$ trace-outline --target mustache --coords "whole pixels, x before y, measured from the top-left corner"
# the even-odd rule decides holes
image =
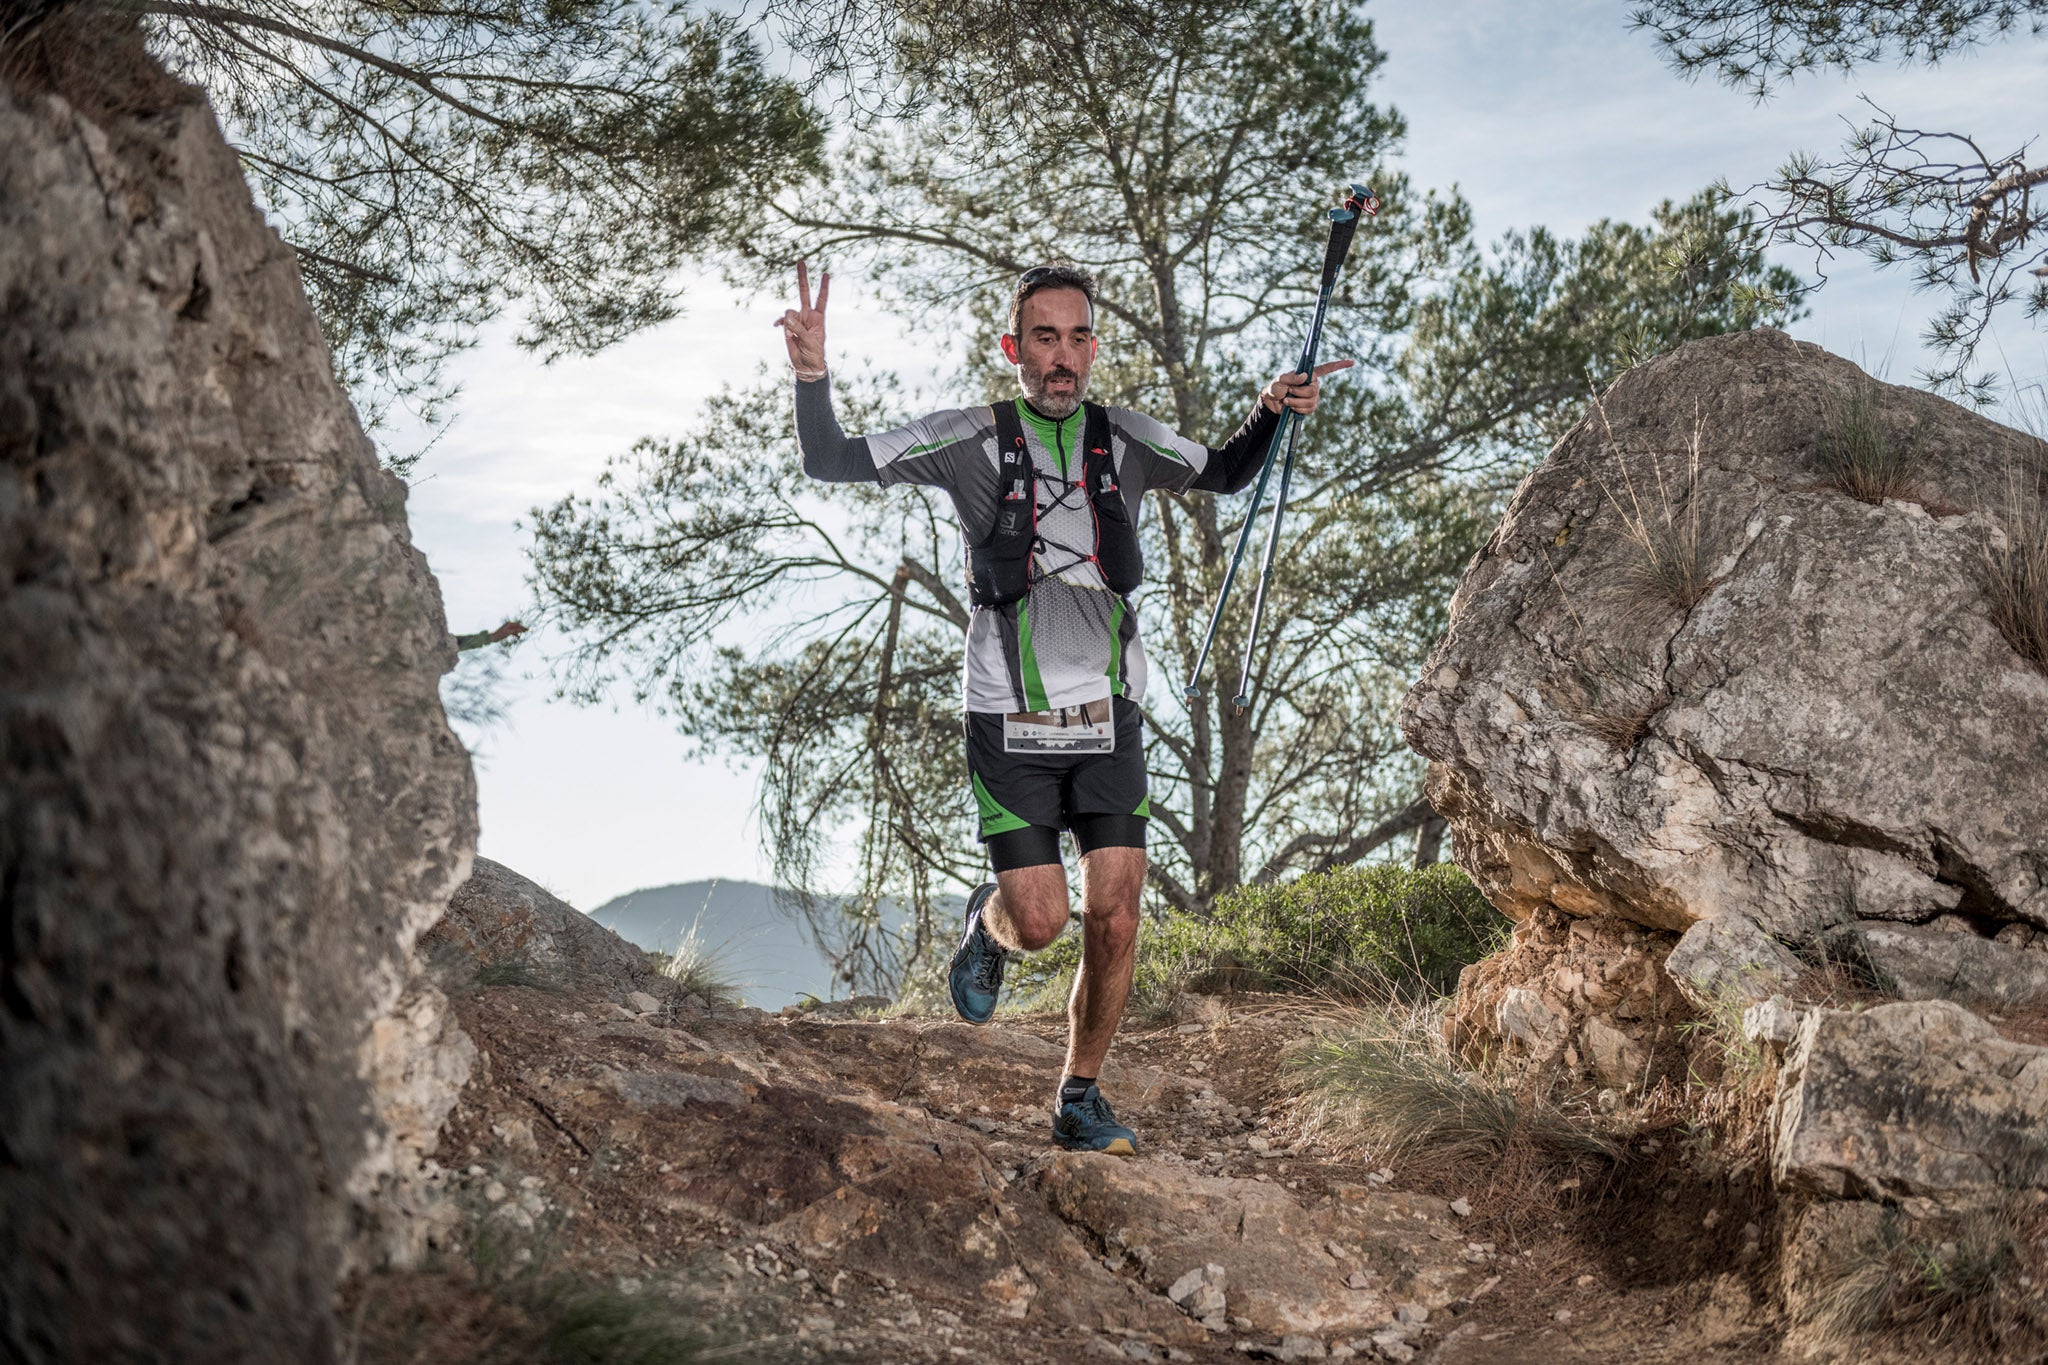
[[[1059,367],[1043,372],[1041,378],[1045,380],[1058,379],[1056,378],[1077,379],[1076,372],[1064,367]]]

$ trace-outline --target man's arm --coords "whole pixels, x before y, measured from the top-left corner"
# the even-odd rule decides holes
[[[1270,409],[1261,402],[1256,403],[1236,432],[1220,447],[1211,448],[1203,467],[1187,487],[1215,493],[1236,493],[1251,483],[1264,459],[1280,420],[1278,412]]]
[[[1207,462],[1189,487],[1217,493],[1235,493],[1249,486],[1262,463],[1286,408],[1305,416],[1313,411],[1319,401],[1321,376],[1352,366],[1354,361],[1346,359],[1319,364],[1311,375],[1297,372],[1277,376],[1261,393],[1252,413],[1224,445],[1210,450]]]
[[[881,482],[867,439],[846,437],[834,412],[825,356],[825,310],[829,294],[830,272],[821,275],[815,305],[811,297],[807,262],[799,261],[797,268],[799,307],[788,310],[773,324],[783,330],[791,369],[795,378],[795,421],[803,469],[807,476],[825,482]]]
[[[813,380],[798,379],[795,383],[795,421],[804,474],[820,481],[841,483],[882,481],[866,438],[846,436],[833,408],[829,376]]]

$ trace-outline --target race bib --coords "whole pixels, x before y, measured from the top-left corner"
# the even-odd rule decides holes
[[[1104,699],[1050,711],[1006,714],[1004,718],[1004,750],[1013,753],[1108,753],[1114,751],[1115,729],[1110,700]]]

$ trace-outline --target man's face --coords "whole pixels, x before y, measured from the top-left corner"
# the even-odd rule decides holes
[[[1021,388],[1033,407],[1056,420],[1072,414],[1082,402],[1097,346],[1092,326],[1092,311],[1085,294],[1074,288],[1042,288],[1028,297],[1021,308],[1018,336],[1004,336],[1001,341],[1006,358],[1017,366]]]

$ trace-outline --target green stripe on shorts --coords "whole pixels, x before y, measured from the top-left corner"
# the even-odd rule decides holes
[[[970,779],[979,809],[980,836],[985,839],[1001,833],[1029,827],[1030,823],[1009,811],[993,798],[978,775],[970,772]]]

